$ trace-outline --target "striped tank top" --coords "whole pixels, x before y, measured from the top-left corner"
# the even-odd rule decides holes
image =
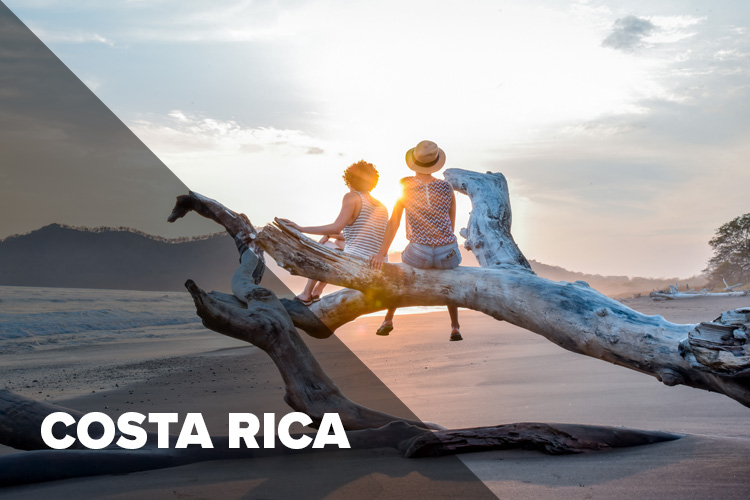
[[[387,209],[378,201],[356,190],[361,200],[361,209],[354,222],[343,229],[345,244],[344,252],[353,255],[365,258],[369,258],[380,250],[385,234],[388,217]]]
[[[450,218],[450,211],[453,189],[447,181],[438,179],[428,183],[423,183],[414,177],[402,178],[403,192],[402,199],[406,213],[406,236],[409,241],[418,244],[433,246],[441,246],[450,244],[457,241]]]

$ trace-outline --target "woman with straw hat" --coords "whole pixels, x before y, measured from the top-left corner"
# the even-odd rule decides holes
[[[447,181],[431,176],[444,166],[446,158],[444,151],[431,141],[421,141],[417,146],[407,151],[406,158],[407,167],[414,171],[416,175],[402,179],[403,195],[395,205],[388,224],[383,242],[379,252],[369,258],[372,269],[381,270],[391,244],[400,225],[402,214],[406,212],[406,232],[409,243],[402,254],[402,262],[420,269],[451,269],[460,265],[461,259],[455,234],[456,199],[452,187]],[[451,322],[450,341],[461,341],[462,337],[459,328],[457,306],[448,306]],[[388,335],[393,329],[394,309],[389,309],[382,324],[376,333],[380,335]]]

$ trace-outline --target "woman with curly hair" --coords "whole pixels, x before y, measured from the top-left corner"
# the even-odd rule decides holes
[[[379,251],[384,238],[388,219],[388,212],[383,204],[371,196],[370,192],[377,184],[379,176],[375,166],[361,159],[347,168],[344,172],[343,179],[350,190],[343,198],[340,212],[335,221],[327,225],[303,227],[286,219],[281,220],[303,233],[324,235],[320,242],[333,245],[345,253],[368,259]],[[306,287],[297,299],[307,306],[320,299],[320,294],[327,283],[308,280]],[[330,239],[337,240],[334,244]]]

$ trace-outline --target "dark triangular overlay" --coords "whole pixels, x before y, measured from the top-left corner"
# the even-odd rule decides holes
[[[57,222],[78,226],[127,226],[161,236],[183,236],[216,232],[220,227],[195,215],[170,226],[165,221],[176,196],[188,190],[72,72],[4,5],[0,3],[0,196],[0,238]],[[64,497],[95,498],[108,495],[108,491],[127,491],[135,498],[159,498],[199,494],[210,497],[275,498],[496,498],[456,456],[431,459],[403,459],[398,452],[340,450],[259,461],[248,460],[240,475],[224,469],[221,462],[199,463],[184,467],[146,472],[135,475],[91,477],[83,488],[79,480],[43,484],[46,493]],[[122,373],[113,373],[111,377],[123,377],[119,391],[59,401],[61,405],[85,411],[125,412],[201,412],[209,425],[226,419],[226,411],[288,414],[278,373],[264,354],[249,348],[242,359],[248,363],[246,371],[226,362],[223,350],[204,358],[191,358],[173,366],[178,378],[192,377],[190,385],[174,383],[174,374],[131,383]],[[415,420],[411,411],[334,335],[324,340],[306,340],[321,365],[352,400],[375,409]],[[151,401],[150,391],[175,384],[174,393],[162,401]],[[226,379],[226,391],[210,390],[210,381]],[[281,284],[275,276],[269,275],[277,290]],[[27,495],[33,484],[18,492]],[[176,363],[173,357],[163,363]]]
[[[0,197],[3,209],[0,213],[0,238],[33,230],[51,223],[61,223],[77,226],[129,226],[159,236],[178,236],[203,234],[218,231],[214,224],[198,218],[187,221],[180,227],[169,224],[165,219],[176,197],[188,188],[118,119],[5,5],[0,3],[0,143],[1,160]]]

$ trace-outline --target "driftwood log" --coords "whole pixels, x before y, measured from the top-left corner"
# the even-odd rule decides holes
[[[530,330],[571,351],[607,361],[651,375],[668,385],[681,384],[722,393],[750,407],[750,353],[746,342],[750,324],[750,309],[731,310],[712,322],[690,325],[673,324],[658,316],[645,316],[591,289],[586,283],[553,282],[536,276],[510,234],[511,212],[506,181],[501,174],[448,169],[444,175],[454,189],[469,196],[474,207],[467,228],[460,231],[482,267],[437,271],[415,269],[403,264],[385,264],[381,272],[371,271],[364,260],[332,251],[278,222],[257,231],[244,216],[196,193],[180,196],[169,219],[172,223],[192,210],[221,224],[236,240],[242,261],[232,280],[232,294],[206,293],[190,280],[186,285],[207,328],[253,344],[268,353],[281,373],[286,388],[285,401],[295,410],[308,414],[316,426],[326,411],[339,413],[353,447],[394,447],[413,457],[515,447],[538,449],[551,453],[572,453],[677,439],[679,435],[566,424],[513,424],[486,428],[450,430],[366,408],[348,399],[324,372],[298,334],[297,328],[316,338],[326,339],[340,326],[362,315],[394,306],[427,305],[453,305],[470,308]],[[185,450],[154,449],[152,436],[143,450],[46,450],[39,438],[40,419],[58,408],[33,401],[0,391],[0,443],[32,452],[0,457],[0,484],[5,484],[168,467],[201,460],[264,456],[284,449],[264,450],[189,449]],[[281,300],[259,284],[265,268],[264,251],[290,272],[349,288],[329,295],[308,308],[295,301]],[[36,471],[19,477],[21,470]]]
[[[708,287],[698,291],[690,288],[687,284],[685,292],[680,292],[678,284],[671,285],[665,290],[655,290],[650,293],[650,297],[655,300],[693,299],[691,298],[708,297],[722,298],[731,297],[741,297],[745,296],[750,297],[750,290],[735,290],[735,288],[742,286],[743,282],[733,285],[728,285],[725,279],[723,279],[725,287],[722,292],[710,292]]]
[[[483,174],[450,168],[444,175],[456,191],[470,195],[473,207],[468,226],[460,231],[482,267],[443,271],[415,269],[403,264],[386,264],[381,272],[372,271],[363,260],[331,251],[278,222],[264,228],[253,240],[276,260],[278,264],[293,273],[359,290],[361,294],[348,290],[331,294],[309,309],[332,331],[358,316],[392,306],[429,305],[455,305],[483,312],[499,320],[504,320],[538,334],[570,351],[600,359],[653,376],[668,386],[683,385],[724,394],[750,407],[750,345],[743,340],[750,331],[750,314],[747,309],[729,311],[713,321],[699,324],[674,324],[659,316],[644,315],[592,289],[584,282],[554,282],[535,275],[510,234],[511,214],[506,180],[498,173]],[[704,342],[700,332],[706,325],[719,326],[734,333]],[[306,324],[291,313],[298,327],[306,330]]]
[[[742,297],[750,297],[750,290],[742,290],[744,291],[722,292],[716,292],[714,293],[705,291],[689,292],[655,291],[650,293],[650,297],[656,300],[669,300],[688,299],[712,297],[715,298]]]

